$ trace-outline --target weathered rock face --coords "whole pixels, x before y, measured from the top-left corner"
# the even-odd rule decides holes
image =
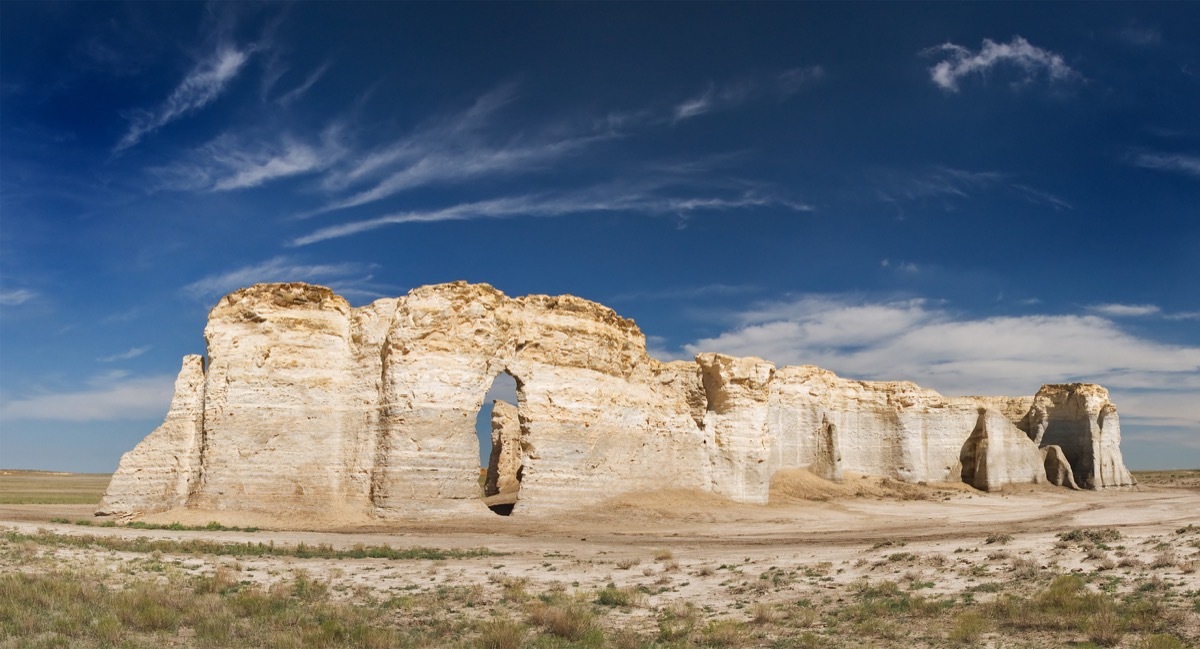
[[[1088,384],[1044,385],[1036,395],[1029,416],[1029,435],[1041,446],[1054,445],[1059,447],[1072,468],[1075,481],[1083,488],[1100,489],[1107,487],[1131,486],[1137,483],[1124,465],[1120,449],[1120,427],[1116,407],[1110,402],[1108,391],[1097,385]]]
[[[1008,485],[1044,483],[1047,479],[1042,454],[1028,436],[998,411],[980,407],[976,426],[962,448],[960,455],[962,481],[984,491],[997,491]]]
[[[1045,473],[1050,483],[1059,486],[1066,487],[1073,490],[1079,489],[1075,481],[1072,469],[1060,447],[1053,445],[1048,445],[1041,448]]]
[[[196,484],[201,466],[200,456],[203,424],[205,377],[202,356],[189,355],[184,357],[171,404],[163,424],[122,457],[119,470],[113,477],[99,505],[98,514],[162,510],[186,505],[191,485]]]
[[[522,437],[517,407],[503,401],[494,401],[491,419],[491,438],[492,444],[485,486],[485,496],[500,495],[519,492],[523,466],[522,451]]]
[[[980,408],[986,408],[987,486],[1027,480],[1022,459],[1001,472],[990,455],[995,447],[1010,449],[1015,424],[1042,465],[1033,436],[1061,446],[1077,475],[1093,476],[1090,487],[1132,484],[1121,462],[1116,414],[1102,388],[1087,385],[1047,386],[1035,397],[946,397],[909,383],[852,381],[812,366],[778,368],[762,359],[702,354],[693,362],[663,363],[646,356],[644,337],[634,324],[603,306],[571,296],[509,298],[490,286],[458,283],[417,288],[404,297],[353,308],[329,289],[305,284],[264,284],[233,292],[214,307],[205,330],[209,363],[206,371],[199,357],[186,358],[165,424],[124,457],[100,508],[106,512],[144,512],[178,507],[350,518],[402,518],[416,513],[485,511],[478,499],[478,445],[473,422],[494,376],[507,370],[517,381],[520,418],[498,407],[495,491],[511,489],[519,471],[519,514],[590,503],[624,492],[689,487],[752,503],[767,502],[771,475],[783,468],[804,468],[832,480],[845,470],[914,482],[959,480],[964,442],[980,427]]]

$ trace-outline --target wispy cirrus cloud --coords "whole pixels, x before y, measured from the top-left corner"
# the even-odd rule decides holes
[[[297,86],[279,96],[274,102],[281,106],[287,107],[302,97],[324,76],[331,66],[331,63],[327,61],[313,71]]]
[[[1200,156],[1176,153],[1140,152],[1131,156],[1131,162],[1136,166],[1151,169],[1179,173],[1200,178]]]
[[[1007,178],[1004,174],[993,171],[972,171],[943,166],[935,166],[927,169],[916,171],[886,171],[875,174],[874,183],[880,198],[887,202],[909,201],[930,198],[944,197],[967,198],[979,191],[997,186]]]
[[[328,204],[319,212],[328,212],[376,202],[412,189],[433,184],[460,182],[482,176],[509,173],[527,173],[537,166],[544,165],[610,137],[606,135],[592,135],[553,141],[544,141],[526,145],[520,144],[496,147],[428,150],[369,188]]]
[[[185,158],[168,165],[149,169],[148,174],[157,179],[160,188],[193,191],[227,191],[254,188],[276,180],[323,170],[336,163],[346,153],[338,139],[341,125],[334,125],[323,133],[320,141],[307,143],[285,134],[273,143],[256,140],[249,145],[230,135],[224,135],[198,148]]]
[[[0,306],[18,306],[36,298],[38,294],[34,291],[26,289],[4,289],[0,291]]]
[[[137,145],[145,136],[182,117],[206,106],[216,99],[237,75],[249,58],[250,52],[223,45],[192,69],[162,104],[152,109],[131,111],[128,117],[130,123],[127,131],[114,147],[114,152],[119,152]]]
[[[234,290],[258,283],[304,281],[331,285],[341,292],[362,294],[361,285],[371,279],[371,265],[357,262],[309,264],[288,256],[278,256],[266,261],[206,276],[183,287],[183,293],[195,299],[210,299],[222,296]]]
[[[128,360],[141,356],[151,349],[151,345],[132,348],[124,352],[98,357],[96,360],[104,363]]]
[[[959,83],[963,78],[973,75],[983,75],[995,67],[1008,66],[1019,68],[1024,74],[1023,83],[1031,82],[1038,74],[1043,74],[1052,82],[1068,81],[1079,74],[1066,64],[1061,55],[1035,46],[1020,36],[1014,36],[1009,43],[999,43],[985,38],[978,52],[950,42],[928,49],[926,53],[940,53],[945,57],[929,69],[931,81],[948,92],[959,92]]]
[[[1161,313],[1161,309],[1158,306],[1149,304],[1131,304],[1109,303],[1105,304],[1090,305],[1086,308],[1091,312],[1106,316],[1115,317],[1135,317],[1157,315]]]
[[[913,170],[884,170],[874,172],[870,179],[880,200],[891,203],[937,199],[948,200],[969,199],[988,192],[1005,194],[1031,203],[1049,206],[1055,210],[1074,209],[1073,205],[1059,196],[1017,181],[1011,174],[995,171],[973,171],[939,165]]]
[[[653,215],[666,214],[687,215],[696,212],[775,206],[792,211],[812,211],[812,206],[751,191],[731,196],[664,196],[653,191],[599,187],[577,192],[554,194],[532,194],[459,204],[437,209],[408,211],[326,227],[291,240],[290,245],[298,247],[332,239],[342,238],[392,225],[522,217],[551,217],[606,212],[627,212]]]
[[[768,94],[785,97],[797,93],[806,86],[822,78],[825,74],[824,68],[819,65],[791,69],[772,77],[747,79],[719,84],[712,83],[702,92],[676,104],[672,112],[672,121],[677,122],[709,113],[736,107],[761,95]]]

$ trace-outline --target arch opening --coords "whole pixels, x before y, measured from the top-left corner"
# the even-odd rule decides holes
[[[480,469],[479,484],[481,501],[494,513],[507,516],[511,514],[517,502],[524,468],[521,427],[519,417],[518,380],[506,369],[494,378],[476,418],[476,429],[480,452]]]

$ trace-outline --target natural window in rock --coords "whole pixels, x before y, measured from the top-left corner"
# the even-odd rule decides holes
[[[480,447],[480,479],[481,497],[486,505],[494,512],[501,515],[510,515],[516,503],[522,476],[522,457],[521,428],[518,415],[517,383],[515,378],[506,371],[496,376],[485,397],[476,421],[476,430]]]

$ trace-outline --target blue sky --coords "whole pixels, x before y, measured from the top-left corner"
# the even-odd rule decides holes
[[[462,279],[490,283],[511,295],[571,293],[602,302],[640,323],[654,355],[665,360],[710,350],[827,367],[849,378],[911,379],[947,394],[1032,394],[1043,382],[1090,381],[1109,386],[1122,416],[1126,460],[1132,468],[1200,467],[1200,5],[1193,3],[758,4],[38,3],[0,2],[0,466],[106,472],[162,419],[182,354],[203,352],[206,312],[224,293],[258,281],[304,280],[329,285],[358,305],[424,284]]]

